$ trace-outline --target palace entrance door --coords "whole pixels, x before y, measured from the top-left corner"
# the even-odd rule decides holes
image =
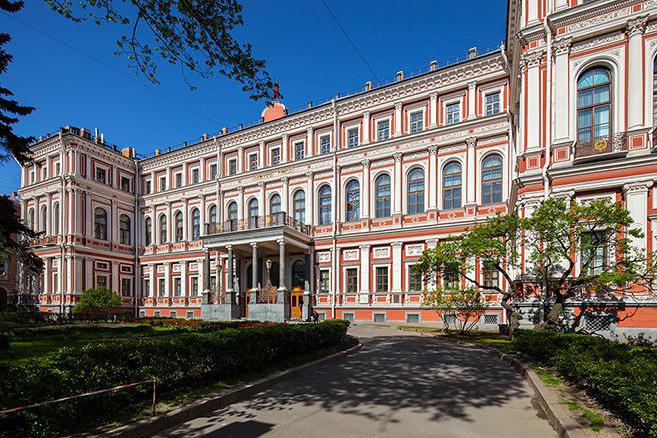
[[[290,306],[291,306],[290,313],[290,319],[301,319],[302,317],[303,296],[304,292],[300,287],[296,287],[291,291],[291,295]]]

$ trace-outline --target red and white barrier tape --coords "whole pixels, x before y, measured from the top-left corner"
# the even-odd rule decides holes
[[[18,412],[29,409],[37,407],[66,401],[78,398],[95,395],[103,393],[112,392],[122,389],[128,388],[140,385],[147,383],[153,383],[155,380],[147,380],[143,381],[121,385],[115,387],[97,390],[73,396],[65,397],[53,400],[38,403],[30,405],[16,407],[9,409],[0,411],[0,414],[5,414]]]

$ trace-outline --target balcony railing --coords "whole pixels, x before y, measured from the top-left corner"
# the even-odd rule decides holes
[[[282,226],[291,228],[304,234],[310,236],[311,230],[310,226],[302,223],[294,218],[289,216],[285,212],[281,212],[263,216],[250,217],[242,220],[228,220],[221,223],[209,223],[205,224],[206,235],[242,231],[246,231],[271,228]]]
[[[590,141],[577,141],[575,144],[574,158],[578,159],[594,157],[607,154],[627,151],[628,147],[627,136],[625,132],[621,132],[606,136],[594,138]]]

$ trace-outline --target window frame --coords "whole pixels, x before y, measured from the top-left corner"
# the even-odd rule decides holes
[[[377,294],[387,294],[391,292],[390,281],[390,273],[391,269],[389,264],[379,264],[377,265],[373,265],[374,271],[374,292]],[[382,286],[379,282],[380,278],[379,277],[379,271],[385,269],[385,277],[381,277],[385,279],[385,288],[382,288]]]
[[[299,189],[293,192],[293,218],[301,224],[305,223],[306,217],[305,219],[306,201],[305,190]],[[299,207],[298,204],[301,200],[303,205]],[[298,198],[299,194],[301,194],[303,198]]]
[[[455,125],[462,122],[462,105],[461,98],[457,100],[449,101],[445,102],[445,125],[449,126]],[[453,107],[456,106],[457,110],[456,112],[450,112],[450,107]],[[457,118],[455,119],[452,114],[456,114]]]
[[[374,198],[375,214],[375,218],[382,218],[391,217],[392,186],[391,179],[390,175],[386,172],[382,172],[375,177],[374,184]],[[381,184],[380,183],[383,178],[387,178],[387,190],[387,195],[380,195],[379,192],[381,188]],[[383,201],[386,205],[380,206],[380,201]],[[380,207],[384,210],[380,211]],[[384,189],[386,186],[383,186]]]
[[[420,166],[416,166],[409,169],[406,174],[406,210],[408,215],[416,215],[426,213],[426,173],[424,168]],[[416,184],[421,182],[422,186],[421,190],[415,190],[411,191],[411,184]],[[412,175],[419,172],[420,172],[422,177],[417,179],[411,179]]]
[[[355,294],[359,292],[359,272],[360,270],[358,266],[345,266],[344,269],[344,294]],[[350,274],[355,272],[354,276],[350,278]],[[354,291],[350,290],[350,286],[354,286],[352,290]],[[354,281],[350,284],[351,279]]]
[[[351,178],[345,183],[344,190],[345,222],[356,222],[360,221],[361,193],[359,180],[355,178]]]
[[[481,205],[492,205],[504,202],[504,161],[503,156],[498,152],[497,151],[484,155],[480,162],[480,189]],[[486,161],[491,159],[493,157],[498,157],[500,162],[499,166],[489,166],[488,169],[485,165]],[[499,177],[494,179],[486,179],[486,173],[492,173],[499,167]],[[486,191],[485,187],[491,184],[490,195],[489,199],[485,199],[484,196]],[[499,183],[499,192],[494,192],[495,182]],[[499,199],[495,198],[495,193],[499,193]]]
[[[613,119],[614,99],[613,87],[614,83],[614,78],[611,70],[605,66],[595,65],[583,70],[577,77],[575,85],[575,135],[578,143],[592,143],[599,139],[606,139],[609,141],[613,135],[614,129]],[[606,73],[608,81],[602,84],[595,84],[581,88],[579,84],[587,74],[595,72],[597,69]],[[595,136],[596,127],[603,124],[596,125],[596,111],[601,109],[608,106],[607,135],[599,136]],[[588,119],[590,123],[588,133],[589,137],[588,140],[580,139],[580,112],[590,111]],[[605,102],[599,103],[595,103],[595,91],[606,87],[608,90],[608,98]],[[580,106],[580,93],[591,92],[591,105]]]
[[[426,126],[425,125],[425,110],[424,106],[419,108],[411,108],[407,110],[407,114],[408,114],[407,118],[408,134],[416,134],[421,132],[425,130]],[[419,124],[420,124],[419,129],[414,129],[413,126],[414,122],[413,121],[413,116],[420,114]]]
[[[94,208],[94,239],[99,240],[108,241],[110,236],[109,235],[109,216],[106,209],[102,207],[98,206]],[[98,221],[99,217],[97,212],[102,211],[104,216],[104,224],[99,224]],[[102,226],[104,228],[98,228]]]
[[[332,187],[328,184],[323,184],[318,188],[317,193],[318,199],[318,217],[317,215],[319,225],[328,225],[332,224],[332,211],[333,207],[332,196]],[[321,194],[324,188],[328,189],[327,193]],[[328,200],[328,203],[322,203],[323,200]]]
[[[442,197],[442,210],[453,210],[463,208],[463,167],[460,161],[456,159],[450,159],[443,164],[441,173],[442,177],[441,179]],[[458,173],[459,185],[447,185],[445,180],[449,177],[453,178],[457,175],[456,171],[447,172],[447,168],[453,165],[458,165]],[[458,206],[456,206],[454,192],[458,189]],[[450,205],[446,205],[449,198]]]
[[[374,120],[374,124],[376,135],[376,142],[386,141],[391,138],[391,134],[392,116],[386,116],[384,117],[377,118]],[[380,128],[380,124],[385,123],[387,124],[387,129],[383,132],[387,132],[384,138],[381,134],[382,130]]]
[[[120,244],[127,245],[132,245],[132,241],[131,237],[132,233],[131,229],[132,227],[132,221],[129,215],[125,214],[121,214],[119,217],[119,234]],[[127,227],[126,223],[125,219],[127,219]]]
[[[360,127],[357,125],[353,125],[345,127],[346,133],[346,143],[347,149],[352,149],[358,147],[360,144]],[[351,134],[355,132],[355,143],[352,144],[352,139],[354,138]]]
[[[293,146],[294,156],[295,161],[299,161],[305,159],[305,155],[306,150],[305,141],[303,140],[298,140],[293,142]]]

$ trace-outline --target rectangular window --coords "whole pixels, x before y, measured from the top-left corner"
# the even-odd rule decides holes
[[[217,289],[217,277],[215,276],[211,276],[210,281],[210,290],[211,292],[215,292]]]
[[[237,161],[236,159],[232,159],[228,161],[228,175],[231,176],[236,175],[237,171]]]
[[[294,144],[295,154],[295,161],[301,160],[304,158],[305,152],[305,143],[303,142],[298,142]]]
[[[130,179],[122,176],[121,179],[121,190],[126,192],[130,192]]]
[[[581,269],[583,273],[592,276],[600,275],[605,271],[608,265],[608,240],[606,231],[594,231],[582,235],[581,250]]]
[[[356,293],[358,289],[358,268],[348,268],[344,271],[346,272],[346,293]]]
[[[359,145],[359,129],[357,128],[350,128],[347,132],[347,144],[348,148],[353,148]]]
[[[457,263],[447,264],[443,267],[442,277],[443,283],[443,289],[458,289],[460,285],[459,279],[460,281],[459,267]]]
[[[146,194],[150,194],[151,192],[151,182],[152,181],[149,180],[145,181],[145,192]]]
[[[160,278],[159,280],[158,278],[158,292],[159,296],[163,297],[166,296],[165,280],[164,278]]]
[[[270,152],[270,159],[271,165],[276,165],[280,164],[280,148],[272,148]]]
[[[412,134],[420,132],[424,129],[424,115],[422,111],[417,111],[410,114],[410,133]]]
[[[53,293],[57,293],[59,290],[59,278],[57,273],[54,273],[52,277],[52,283],[51,292]],[[47,290],[46,293],[48,292]]]
[[[107,287],[107,277],[105,276],[97,276],[96,286],[99,287]]]
[[[447,111],[446,109],[447,117],[447,125],[455,124],[460,122],[460,102],[456,102],[447,105]]]
[[[488,288],[497,287],[499,286],[499,272],[492,266],[484,262],[482,269],[483,282],[483,286]]]
[[[142,295],[145,296],[150,296],[150,281],[149,279],[145,279],[143,284],[143,288]]]
[[[215,164],[211,164],[210,167],[210,178],[213,180],[217,178],[217,165]]]
[[[53,176],[59,176],[61,171],[60,163],[58,161],[55,165],[55,175]]]
[[[257,170],[258,166],[258,155],[254,153],[253,154],[249,154],[248,159],[248,165],[249,171],[253,171]]]
[[[196,184],[199,183],[200,179],[200,172],[198,168],[194,168],[196,169],[192,169],[191,176],[192,174],[192,184]]]
[[[388,266],[380,266],[376,267],[375,274],[376,289],[375,289],[377,293],[386,293],[389,291],[388,276]]]
[[[169,315],[169,317],[173,319],[177,318],[177,311],[171,311]]]
[[[190,295],[195,296],[199,295],[198,294],[199,286],[199,278],[197,277],[192,277],[191,280],[191,286]]]
[[[330,136],[329,135],[325,135],[320,137],[320,150],[321,154],[329,154],[331,150],[330,140]]]
[[[167,178],[163,176],[161,177],[160,178],[160,191],[164,191],[167,190],[166,179]]]
[[[187,311],[186,314],[186,318],[189,319],[193,319],[194,317],[194,312],[192,311]]]
[[[383,141],[388,139],[390,135],[390,124],[389,120],[382,120],[377,122],[377,141]]]
[[[106,184],[106,170],[101,168],[97,168],[96,171],[96,181],[100,182],[101,183]]]
[[[329,283],[330,279],[329,272],[331,272],[327,269],[323,269],[319,271],[319,289],[320,293],[328,293],[329,291]]]
[[[414,292],[418,292],[422,291],[422,273],[415,270],[411,264],[409,267],[409,290]]]
[[[182,292],[181,285],[182,285],[181,278],[179,277],[175,278],[174,279],[174,292],[175,296],[181,296]]]
[[[182,177],[183,177],[182,173],[179,173],[175,174],[175,188],[181,188],[182,186]]]
[[[154,316],[155,318],[159,318],[161,315],[161,314],[159,310],[155,310],[154,312]]]
[[[498,323],[498,315],[496,314],[485,314],[484,317],[484,324],[489,325],[497,325]]]
[[[500,109],[500,92],[496,92],[485,95],[486,103],[486,116],[494,115],[499,113]]]
[[[132,295],[132,282],[130,278],[122,278],[121,281],[121,292],[122,296],[127,297],[133,296]]]

